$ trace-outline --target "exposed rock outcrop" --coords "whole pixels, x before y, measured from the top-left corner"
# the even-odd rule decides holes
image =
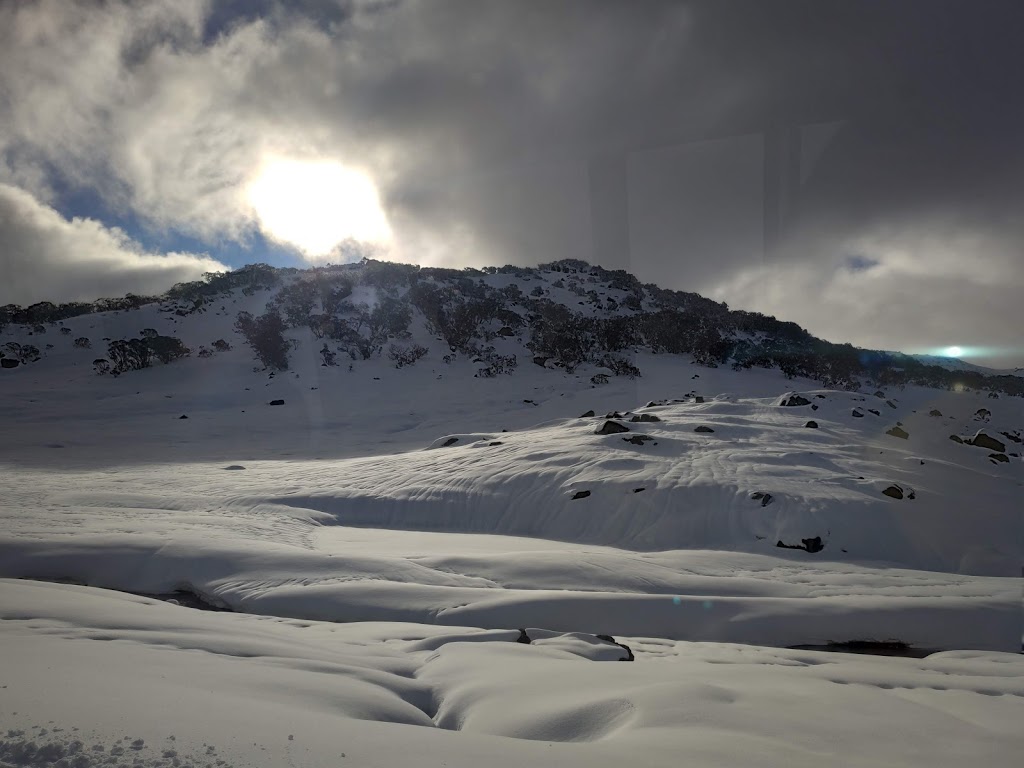
[[[661,422],[662,420],[657,416],[653,414],[643,414],[634,415],[630,420],[632,422],[641,422],[648,423]]]
[[[654,438],[648,435],[636,434],[638,435],[633,435],[627,438],[623,436],[622,440],[632,444],[641,446],[648,442],[654,441]]]
[[[902,488],[896,485],[890,485],[882,491],[882,494],[894,499],[901,500],[905,497]]]
[[[594,433],[598,435],[608,435],[629,432],[629,428],[622,424],[612,420],[608,420],[599,428]]]
[[[793,394],[782,401],[781,405],[788,407],[802,406],[811,404],[809,399],[797,394]]]
[[[776,546],[779,548],[798,549],[813,553],[821,552],[824,548],[824,544],[820,536],[816,536],[809,538],[803,538],[800,545],[793,545],[785,544],[782,540],[778,540]]]
[[[968,440],[962,441],[966,444],[990,450],[999,453],[1004,453],[1006,450],[1005,444],[999,440],[987,434],[983,431],[979,430],[973,438]]]

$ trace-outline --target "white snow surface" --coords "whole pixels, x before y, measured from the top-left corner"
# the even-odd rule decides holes
[[[615,664],[619,648],[591,637],[538,632],[533,645],[515,644],[516,632],[385,622],[339,624],[256,616],[200,612],[149,599],[83,587],[4,580],[0,594],[0,652],[6,661],[0,673],[0,710],[6,730],[0,735],[0,765],[46,765],[40,756],[67,760],[64,765],[360,765],[621,765],[628,760],[646,765],[761,766],[961,766],[968,760],[991,766],[1019,765],[1024,713],[1024,658],[1015,653],[944,652],[919,660],[764,648],[744,645],[629,638],[638,661]]]
[[[41,361],[0,374],[0,765],[520,765],[811,765],[1020,765],[1024,685],[1021,638],[1022,459],[1022,400],[910,387],[876,394],[832,391],[770,371],[703,368],[677,356],[637,355],[642,378],[593,387],[586,367],[570,375],[522,362],[514,375],[478,380],[468,359],[441,364],[442,344],[413,367],[398,370],[382,359],[323,369],[305,332],[288,374],[253,373],[251,353],[230,329],[238,309],[260,310],[267,296],[256,295],[215,313],[178,319],[149,308],[70,319],[71,336],[45,335],[55,346]],[[122,337],[167,324],[190,346],[226,337],[234,350],[110,378],[91,372],[96,351],[71,348],[75,335]],[[937,652],[919,660],[784,649],[854,640],[897,641]],[[202,612],[126,592],[158,594],[183,589],[239,613]],[[979,429],[1006,444],[1008,463],[948,436],[972,437]],[[629,433],[595,435],[615,409]],[[631,646],[636,662],[609,664],[625,652],[596,633]],[[815,537],[824,545],[818,552],[778,548]],[[781,405],[795,391],[813,405]],[[885,434],[899,422],[909,438]],[[535,642],[515,643],[522,627]],[[881,493],[895,484],[904,499]]]

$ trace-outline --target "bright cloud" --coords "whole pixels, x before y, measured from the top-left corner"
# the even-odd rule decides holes
[[[150,294],[163,292],[178,282],[197,279],[205,272],[227,270],[224,265],[210,257],[181,253],[157,254],[147,252],[118,229],[109,228],[92,219],[76,218],[69,220],[25,191],[0,183],[0,303],[28,304],[44,300],[55,302],[92,299],[129,293]]]

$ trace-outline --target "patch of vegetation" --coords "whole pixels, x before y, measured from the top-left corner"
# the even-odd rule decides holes
[[[287,370],[289,364],[288,355],[289,345],[282,334],[286,327],[280,315],[272,309],[255,318],[250,312],[240,312],[236,318],[235,329],[241,333],[264,367],[279,370]]]

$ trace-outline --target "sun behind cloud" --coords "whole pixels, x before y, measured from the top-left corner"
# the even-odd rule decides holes
[[[293,245],[308,259],[315,260],[329,256],[336,245],[348,239],[364,242],[382,243],[391,240],[391,230],[381,204],[376,186],[368,176],[334,161],[320,161],[268,158],[247,190],[247,197],[258,218],[262,231],[272,239]]]

